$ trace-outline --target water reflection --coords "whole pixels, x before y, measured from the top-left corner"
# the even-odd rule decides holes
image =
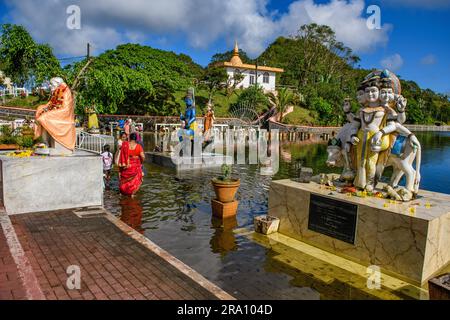
[[[268,191],[272,180],[284,179],[294,177],[297,163],[314,169],[314,173],[341,173],[341,168],[328,168],[325,163],[327,157],[326,142],[315,143],[308,142],[284,143],[280,146],[282,151],[280,155],[280,171],[273,177],[260,175],[258,165],[237,165],[233,167],[234,174],[241,178],[241,186],[236,197],[240,202],[237,216],[233,221],[212,219],[211,200],[214,195],[210,180],[220,173],[220,168],[200,171],[189,171],[178,173],[170,169],[146,164],[147,173],[137,199],[121,199],[118,190],[117,178],[113,177],[112,186],[113,190],[105,192],[105,207],[129,224],[138,228],[147,237],[182,261],[238,298],[245,299],[314,299],[319,297],[323,299],[364,299],[385,298],[390,299],[405,298],[401,293],[393,292],[381,295],[365,292],[365,278],[358,278],[337,268],[322,265],[308,256],[302,256],[286,247],[270,243],[263,245],[236,233],[236,229],[252,226],[254,216],[268,213]],[[450,175],[450,133],[425,133],[417,135],[423,146],[422,169],[422,188],[439,192],[450,193],[450,185],[446,177]],[[146,136],[146,151],[152,150],[152,136]],[[318,281],[317,274],[322,280]]]
[[[213,253],[220,253],[223,258],[229,252],[237,250],[238,248],[235,235],[234,230],[238,225],[237,219],[234,215],[234,217],[229,217],[222,219],[217,218],[213,216],[211,221],[214,231],[213,235],[210,241],[211,249]]]
[[[140,200],[136,198],[127,197],[123,197],[120,201],[121,213],[120,219],[129,226],[138,232],[144,235],[144,230],[142,227],[143,209]]]

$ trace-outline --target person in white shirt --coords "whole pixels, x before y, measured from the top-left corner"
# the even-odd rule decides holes
[[[105,185],[106,188],[109,189],[111,176],[111,172],[113,164],[113,155],[110,151],[110,147],[109,145],[105,145],[104,150],[105,151],[101,154],[103,163],[103,170]]]

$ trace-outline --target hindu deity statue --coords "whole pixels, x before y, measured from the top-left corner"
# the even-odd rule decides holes
[[[390,196],[398,200],[409,201],[417,194],[420,180],[421,146],[414,134],[403,125],[406,120],[406,107],[407,101],[401,94],[401,87],[399,79],[388,70],[377,70],[368,75],[361,84],[357,92],[357,99],[362,108],[354,115],[351,111],[350,99],[346,99],[343,106],[348,122],[329,144],[327,164],[331,166],[344,165],[344,170],[341,179],[352,182],[355,187],[369,192],[373,192],[383,173],[385,167],[390,166],[394,168],[390,183],[386,186]],[[406,185],[402,187],[397,186],[404,175],[406,179]],[[412,167],[415,160],[416,168]]]
[[[392,127],[395,131],[395,124],[388,117],[388,111],[380,102],[380,89],[385,84],[381,80],[381,76],[373,76],[365,81],[364,85],[365,99],[365,104],[353,119],[355,132],[352,134],[351,143],[356,146],[356,176],[354,181],[354,185],[359,188],[372,192],[375,186],[376,171],[378,163],[384,163],[391,143],[388,134],[393,131]]]
[[[196,119],[196,108],[195,104],[194,91],[193,89],[189,89],[186,96],[184,100],[186,104],[186,109],[185,114],[180,117],[181,121],[184,121],[184,125],[185,133],[189,136],[190,140],[193,140],[196,133],[198,127]]]
[[[99,134],[100,132],[99,122],[95,106],[90,106],[85,108],[85,112],[88,117],[88,132],[92,134]]]
[[[50,101],[46,104],[38,107],[36,113],[35,139],[42,137],[46,145],[50,147],[50,155],[71,155],[75,148],[76,135],[75,124],[74,103],[71,90],[62,78],[57,77],[50,80],[50,87],[52,94]]]

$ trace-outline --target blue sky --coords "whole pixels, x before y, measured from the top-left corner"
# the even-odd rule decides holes
[[[242,49],[254,57],[261,53],[276,37],[294,34],[301,24],[313,22],[330,25],[336,32],[338,39],[353,49],[361,58],[361,67],[368,68],[388,67],[405,79],[415,80],[421,87],[429,88],[442,93],[450,93],[450,0],[372,0],[368,1],[360,0],[228,0],[167,0],[163,1],[151,0],[104,1],[76,0],[0,0],[0,17],[2,22],[23,24],[39,42],[50,43],[58,57],[77,56],[85,52],[86,41],[92,43],[96,54],[122,43],[135,42],[166,50],[186,53],[202,66],[208,64],[212,55],[232,48],[234,40],[238,40]],[[81,30],[69,30],[65,24],[69,16],[66,12],[68,5],[76,4],[81,10]],[[381,30],[369,30],[366,26],[366,21],[369,16],[366,11],[369,5],[378,5],[381,11]]]

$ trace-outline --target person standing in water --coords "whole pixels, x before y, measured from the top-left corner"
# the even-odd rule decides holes
[[[143,180],[142,164],[145,160],[145,154],[142,146],[137,143],[137,138],[135,133],[131,133],[128,143],[128,141],[123,142],[120,154],[119,164],[120,172],[120,192],[124,195],[133,197],[139,190]]]
[[[110,188],[111,172],[113,164],[113,156],[111,152],[110,151],[110,147],[109,145],[105,145],[104,150],[105,151],[101,154],[103,163],[103,171],[105,184],[105,188],[108,189]]]

